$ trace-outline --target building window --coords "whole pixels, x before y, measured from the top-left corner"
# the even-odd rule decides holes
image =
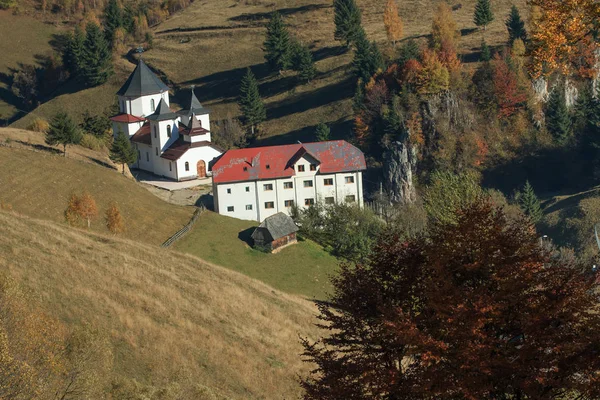
[[[151,99],[151,111],[154,112],[156,108],[155,107],[155,100],[153,99]]]
[[[304,188],[313,187],[313,181],[311,180],[305,180],[303,183]]]
[[[167,125],[167,135],[170,139],[171,135],[171,125]]]
[[[304,204],[305,202],[305,206],[310,206],[314,205],[314,199],[312,198],[306,198]]]
[[[231,194],[232,193],[231,188],[228,188],[227,190],[227,194]]]
[[[122,111],[123,113],[127,113],[126,106],[126,104],[124,100],[120,103],[122,103]]]
[[[334,197],[325,197],[325,204],[334,204],[335,201]]]
[[[253,208],[254,207],[250,204],[245,206],[246,210],[251,211]]]
[[[297,168],[298,172],[304,172],[305,170],[305,166],[303,165],[298,165]]]
[[[246,186],[245,189],[246,192],[250,192],[250,187],[248,186]]]
[[[293,182],[284,182],[284,189],[292,189],[293,187]]]
[[[267,171],[268,170],[270,169],[270,165],[268,163],[266,166]]]
[[[310,171],[316,171],[317,166],[315,165],[317,164],[310,164]]]
[[[137,156],[138,160],[141,159],[141,153],[139,149],[137,151],[138,158]]]
[[[349,184],[354,183],[354,176],[349,176],[345,177],[345,183]]]
[[[185,171],[189,171],[189,162],[185,162]]]
[[[155,153],[157,157],[158,155],[158,148],[155,148]]]
[[[263,185],[264,191],[272,191],[273,189],[273,184],[265,184]]]
[[[272,202],[265,202],[265,209],[273,209],[274,207],[274,202],[270,201]]]
[[[356,201],[356,199],[355,195],[349,195],[345,197],[345,201],[351,203]]]
[[[294,200],[285,200],[284,203],[285,207],[293,207],[294,203]]]
[[[245,165],[243,168],[243,172],[244,170],[246,172],[248,169]]]
[[[146,159],[148,163],[149,161],[149,152],[146,152]]]
[[[157,131],[156,124],[153,128],[154,134],[154,138],[157,138]]]
[[[169,170],[172,171],[172,164],[173,163],[169,162]]]
[[[324,185],[327,186],[332,186],[333,184],[333,178],[326,178],[328,179],[324,179]]]
[[[234,206],[228,206],[227,209],[228,212],[234,212]]]

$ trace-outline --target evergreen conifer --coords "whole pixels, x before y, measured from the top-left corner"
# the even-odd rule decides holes
[[[245,76],[243,77],[240,88],[240,97],[238,103],[242,112],[246,125],[250,126],[252,135],[255,136],[255,130],[258,125],[266,119],[266,109],[263,101],[260,95],[258,84],[254,75],[249,67]]]
[[[494,20],[494,16],[491,7],[490,0],[477,0],[474,13],[474,23],[479,27],[483,26],[485,31],[488,24]]]
[[[122,25],[129,34],[134,34],[135,30],[135,16],[134,11],[130,3],[126,3],[123,9],[122,18]]]
[[[361,21],[361,13],[355,1],[356,0],[334,0],[333,4],[334,8],[334,17],[335,29],[334,38],[339,41],[344,42],[348,48],[349,46],[357,40],[362,30]]]
[[[518,196],[518,202],[520,207],[525,214],[530,218],[533,223],[538,223],[542,219],[543,215],[541,204],[535,193],[535,192],[529,181],[526,181],[522,192]]]
[[[322,122],[317,125],[315,133],[316,135],[316,139],[321,142],[330,140],[330,129],[328,125]]]
[[[122,12],[117,0],[109,0],[104,10],[104,30],[105,36],[109,46],[112,46],[114,40],[114,36],[115,30],[123,26],[123,17]]]
[[[505,23],[509,34],[509,44],[512,45],[515,40],[520,39],[525,42],[527,38],[527,34],[525,28],[525,24],[520,15],[518,8],[513,4],[508,18]]]
[[[572,123],[570,114],[566,104],[564,89],[562,86],[556,86],[551,93],[547,104],[546,113],[546,123],[548,131],[551,133],[555,141],[559,144],[565,144],[571,136],[572,130]]]
[[[486,40],[482,41],[481,50],[481,58],[480,56],[481,61],[486,62],[487,62],[491,61],[492,56],[491,55],[491,50],[485,41]]]
[[[86,84],[90,86],[95,86],[105,83],[112,73],[112,55],[104,35],[98,25],[92,22],[87,24],[86,29],[86,38],[84,42],[82,57],[82,67],[81,74]]]
[[[115,139],[114,140],[110,150],[110,154],[109,156],[111,160],[116,163],[122,164],[122,173],[125,174],[124,168],[125,164],[131,164],[137,162],[137,152],[132,146],[130,141],[126,135],[123,131],[119,130]]]
[[[297,54],[295,56],[297,68],[296,68],[299,73],[300,79],[305,82],[310,82],[314,78],[316,74],[316,70],[312,54],[308,47],[303,45],[300,45],[297,50]]]
[[[85,39],[85,35],[78,25],[74,31],[74,32],[68,35],[64,52],[63,53],[63,64],[72,76],[76,76],[82,71],[83,53]]]
[[[63,154],[66,158],[66,149],[67,145],[77,144],[81,141],[82,135],[76,124],[73,121],[66,112],[58,112],[53,118],[47,131],[45,140],[48,145],[63,145]]]
[[[410,60],[419,60],[421,51],[418,45],[415,40],[411,39],[403,44],[400,49],[400,54],[398,60],[399,66],[402,67]]]
[[[274,12],[267,26],[267,36],[264,44],[265,54],[265,58],[272,71],[279,71],[287,69],[291,66],[292,56],[292,48],[289,34],[282,18],[278,12]]]
[[[383,69],[384,65],[383,57],[375,42],[369,42],[364,30],[361,29],[361,33],[357,38],[355,45],[355,52],[352,64],[354,68],[356,76],[365,82],[369,82],[370,79],[378,70]]]

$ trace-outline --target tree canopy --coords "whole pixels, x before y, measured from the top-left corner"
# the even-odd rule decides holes
[[[356,0],[334,0],[333,4],[334,8],[334,17],[335,29],[334,38],[339,41],[344,42],[349,47],[358,37],[362,29],[361,22],[361,13],[355,1]]]
[[[251,132],[253,136],[255,133],[256,126],[266,119],[266,109],[263,101],[260,96],[258,84],[255,77],[249,67],[246,73],[242,80],[240,88],[240,96],[238,102],[244,117],[244,122],[251,127]]]
[[[63,153],[66,157],[66,151],[67,145],[77,144],[81,141],[82,135],[78,127],[69,116],[69,115],[64,112],[58,112],[53,118],[50,123],[50,126],[46,134],[45,140],[48,145],[63,145]]]
[[[375,248],[369,262],[353,266],[343,265],[339,276],[333,278],[334,292],[329,302],[319,303],[321,325],[327,333],[319,342],[304,341],[306,360],[316,363],[316,370],[302,381],[306,399],[377,399],[495,399],[597,398],[600,394],[600,360],[598,356],[600,315],[597,311],[598,285],[590,275],[581,271],[574,261],[551,257],[540,245],[535,231],[524,221],[509,222],[502,211],[484,199],[459,209],[455,223],[434,224],[427,235],[405,241],[394,235],[384,236]]]
[[[274,12],[267,26],[267,35],[264,44],[265,54],[265,58],[272,71],[279,71],[287,69],[292,65],[291,43],[289,34],[282,18],[278,12]]]

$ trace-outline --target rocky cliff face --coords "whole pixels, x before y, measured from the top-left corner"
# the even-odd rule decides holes
[[[413,176],[416,170],[417,156],[417,152],[415,147],[411,145],[408,134],[406,140],[392,142],[384,155],[384,175],[385,185],[390,201],[395,203],[408,204],[412,203],[416,201],[416,190],[413,180]]]

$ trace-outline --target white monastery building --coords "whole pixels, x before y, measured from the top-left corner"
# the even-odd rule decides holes
[[[121,131],[127,134],[138,153],[138,161],[130,166],[178,181],[207,177],[209,163],[222,154],[222,149],[211,143],[209,110],[203,107],[191,89],[189,106],[174,113],[169,107],[170,102],[168,88],[149,68],[141,59],[138,65],[117,93],[121,113],[112,118],[114,135]]]
[[[329,204],[345,202],[355,202],[362,206],[363,202],[363,192],[362,173],[366,168],[364,155],[359,149],[345,141],[334,141],[241,149],[228,151],[214,163],[212,169],[215,212],[240,219],[262,221],[280,211],[289,214],[292,206],[308,207],[319,201]]]

